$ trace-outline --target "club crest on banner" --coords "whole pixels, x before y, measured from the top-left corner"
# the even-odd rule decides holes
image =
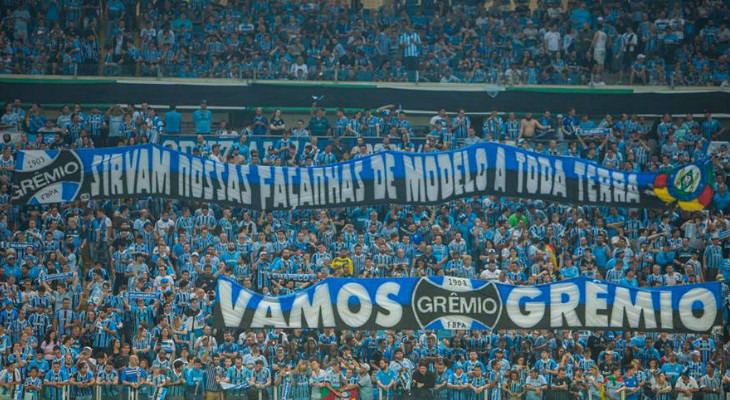
[[[69,151],[35,151],[31,152],[21,152],[16,162],[15,181],[13,188],[13,200],[29,204],[38,204],[59,203],[71,198],[76,198],[83,185],[84,175],[84,165],[77,152]]]
[[[687,165],[673,170],[667,173],[661,173],[655,178],[654,185],[654,191],[660,199],[668,203],[677,203],[681,209],[690,211],[697,210],[701,210],[710,205],[714,192],[712,186],[713,176],[712,165],[705,161],[704,163]]]
[[[661,209],[673,203],[686,210],[701,210],[712,201],[712,164],[708,160],[660,172],[640,172],[617,170],[584,160],[542,154],[498,143],[479,143],[468,147],[437,153],[415,153],[391,150],[377,152],[355,159],[336,163],[302,167],[297,166],[245,165],[221,162],[156,145],[144,145],[115,148],[50,151],[24,150],[18,152],[12,190],[14,204],[48,204],[102,199],[159,197],[174,199],[196,198],[204,201],[257,210],[284,210],[384,204],[433,205],[468,197],[491,195],[586,205]]]
[[[453,277],[431,277],[419,280],[414,289],[412,302],[414,315],[419,325],[426,329],[492,329],[497,323],[502,311],[502,303],[499,292],[493,283]],[[482,285],[475,287],[474,283]]]

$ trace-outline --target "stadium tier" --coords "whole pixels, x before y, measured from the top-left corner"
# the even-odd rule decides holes
[[[720,1],[607,1],[593,2],[554,0],[540,1],[519,0],[465,1],[443,2],[428,0],[354,2],[336,1],[145,1],[123,0],[97,1],[32,1],[10,0],[3,5],[4,15],[0,46],[2,73],[41,75],[45,74],[205,78],[314,80],[518,84],[602,85],[621,83],[667,86],[727,86],[730,31],[727,4]]]
[[[6,102],[0,125],[0,400],[649,400],[725,400],[730,387],[730,326],[730,198],[727,72],[730,10],[727,1],[532,1],[330,0],[326,1],[154,0],[5,0],[0,7],[0,94]]]

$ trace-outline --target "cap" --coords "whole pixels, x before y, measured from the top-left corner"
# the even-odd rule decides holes
[[[198,252],[194,252],[190,255],[193,256],[199,257],[199,253]]]
[[[647,57],[643,54],[639,54],[637,57],[637,59],[643,59]]]
[[[558,114],[556,118],[564,118],[562,114]]]

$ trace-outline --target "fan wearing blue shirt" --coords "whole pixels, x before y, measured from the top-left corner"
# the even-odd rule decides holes
[[[571,265],[564,265],[561,269],[560,273],[562,278],[564,279],[568,279],[577,277],[579,274],[579,269],[576,265],[571,262],[567,263]],[[566,261],[570,260],[570,258],[566,258]]]
[[[384,359],[380,359],[380,370],[376,374],[376,382],[378,387],[384,391],[383,397],[390,397],[392,398],[394,391],[396,377],[395,372],[389,369],[388,362]]]
[[[195,358],[193,367],[187,371],[185,378],[186,384],[186,390],[189,395],[199,395],[205,392],[205,386],[206,376],[205,372],[202,368],[202,362],[199,358]]]
[[[476,351],[469,351],[469,359],[464,364],[466,368],[466,372],[470,377],[474,375],[474,369],[477,367],[481,368],[482,371],[485,371],[486,369],[481,361],[478,360],[478,355]]]
[[[229,242],[227,247],[227,251],[222,253],[220,257],[221,261],[223,261],[229,268],[233,268],[237,265],[240,258],[240,253],[236,250],[234,242]]]
[[[52,369],[45,374],[43,385],[46,387],[46,397],[50,400],[61,400],[62,397],[63,387],[67,384],[69,377],[67,372],[61,369],[61,365],[60,361],[53,361]]]
[[[212,114],[207,108],[207,103],[205,100],[201,102],[200,109],[196,110],[192,115],[192,120],[194,124],[196,133],[201,134],[207,134],[211,133]]]
[[[645,340],[645,344],[644,349],[639,352],[639,357],[642,361],[645,368],[648,366],[650,360],[654,359],[658,360],[660,359],[660,355],[658,351],[654,346],[654,342],[651,338],[647,337]]]
[[[656,263],[663,267],[665,267],[669,265],[673,265],[676,254],[670,247],[669,243],[665,243],[662,250],[658,252],[655,259]]]
[[[258,107],[255,111],[255,115],[252,122],[252,130],[254,135],[265,135],[269,128],[269,124],[267,118],[263,114],[261,107]]]
[[[636,367],[632,364],[628,369],[625,376],[623,378],[624,385],[626,388],[626,393],[625,400],[639,400],[641,393],[642,388],[641,384],[644,382],[640,382],[637,378],[636,371]]]
[[[684,366],[678,363],[676,354],[670,354],[670,362],[662,364],[661,370],[666,376],[670,381],[671,385],[674,386],[677,380],[684,370]]]
[[[180,134],[181,119],[181,115],[176,109],[176,105],[170,105],[170,110],[164,114],[165,126],[166,133],[173,134]]]
[[[553,359],[549,358],[549,353],[547,350],[543,350],[541,354],[542,358],[535,363],[535,368],[538,370],[539,374],[543,376],[548,384],[549,385],[552,379],[553,375],[557,375],[558,369],[558,364]]]
[[[139,390],[140,387],[146,383],[147,375],[146,371],[142,368],[138,366],[139,360],[136,355],[131,355],[129,358],[129,362],[128,367],[123,369],[120,376],[120,381],[123,386],[127,387],[127,390]]]
[[[629,287],[639,288],[638,282],[635,276],[635,271],[632,269],[628,269],[625,276],[620,280],[619,285]]]

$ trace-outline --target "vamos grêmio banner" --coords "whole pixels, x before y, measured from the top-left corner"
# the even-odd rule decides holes
[[[658,208],[677,200],[682,207],[702,209],[712,200],[711,169],[702,164],[691,164],[667,173],[633,173],[609,169],[578,158],[548,156],[497,143],[481,143],[457,150],[434,153],[379,152],[350,161],[315,167],[281,167],[222,163],[155,145],[94,149],[47,151],[18,151],[13,179],[12,199],[15,204],[44,204],[84,200],[156,196],[177,199],[194,199],[258,210],[282,210],[352,206],[367,204],[438,204],[455,199],[479,195],[495,195],[587,205]]]
[[[217,326],[244,329],[269,327],[282,328],[327,328],[376,330],[381,329],[593,329],[687,332],[706,332],[722,324],[720,283],[712,283],[645,289],[630,288],[582,277],[539,286],[518,286],[460,278],[439,276],[426,278],[370,279],[329,278],[299,292],[279,297],[265,296],[249,291],[231,280],[220,278],[217,284],[215,313]]]

